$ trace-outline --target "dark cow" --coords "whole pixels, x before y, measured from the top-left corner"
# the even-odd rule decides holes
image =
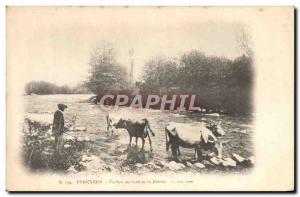
[[[137,146],[138,138],[141,138],[142,140],[142,150],[144,150],[145,138],[147,138],[148,136],[150,147],[151,152],[152,150],[152,144],[151,139],[149,134],[149,130],[151,132],[152,136],[155,136],[154,132],[151,130],[149,122],[147,119],[143,119],[140,121],[125,120],[121,118],[118,122],[119,123],[114,124],[114,125],[116,129],[123,128],[127,130],[129,135],[129,147],[131,147],[132,136],[136,138],[136,144]]]
[[[220,148],[219,149],[220,144],[217,143],[217,137],[224,135],[225,133],[221,126],[221,121],[217,124],[210,124],[207,126],[202,125],[198,126],[190,125],[191,124],[172,123],[168,124],[165,128],[166,142],[166,150],[168,151],[171,145],[172,154],[175,159],[180,155],[179,147],[190,148],[194,148],[198,161],[202,156],[202,150],[211,150],[215,151],[219,156],[219,152]]]

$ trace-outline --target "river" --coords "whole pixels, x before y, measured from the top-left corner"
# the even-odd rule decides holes
[[[119,118],[130,118],[137,119],[148,118],[152,129],[156,135],[152,138],[154,158],[167,161],[171,154],[166,152],[164,127],[170,122],[187,123],[198,124],[201,122],[222,121],[221,124],[226,133],[223,139],[231,141],[224,146],[223,152],[223,156],[228,157],[234,152],[244,157],[248,157],[254,155],[254,150],[252,141],[253,131],[253,117],[247,116],[242,116],[214,115],[185,112],[180,114],[167,111],[139,109],[133,109],[126,107],[115,110],[105,108],[102,106],[84,102],[93,95],[86,94],[70,95],[46,95],[24,96],[26,115],[42,121],[51,122],[53,114],[57,109],[57,103],[65,103],[68,107],[65,112],[65,121],[69,123],[74,115],[77,119],[77,126],[87,127],[87,131],[77,132],[72,132],[72,135],[79,137],[87,137],[97,142],[99,146],[97,150],[99,158],[102,154],[107,156],[106,149],[115,147],[117,142],[110,140],[104,140],[107,138],[106,127],[106,116],[107,112],[116,122]],[[125,149],[128,142],[127,131],[118,131],[120,135],[119,142],[122,144],[121,149]],[[186,157],[193,157],[193,150],[186,149],[182,149],[182,154]],[[149,149],[148,141],[146,141],[145,150]],[[139,148],[141,145],[141,141],[139,141]],[[135,143],[133,139],[133,144]]]

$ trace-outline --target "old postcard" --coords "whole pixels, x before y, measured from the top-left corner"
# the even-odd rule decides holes
[[[294,191],[294,186],[294,50],[294,7],[116,7],[20,7],[8,6],[6,10],[7,78],[7,130],[6,187],[8,191],[196,191]]]

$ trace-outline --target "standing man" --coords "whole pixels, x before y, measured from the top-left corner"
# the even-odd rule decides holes
[[[53,124],[52,127],[52,132],[55,137],[55,143],[54,148],[56,152],[60,154],[62,150],[63,144],[63,134],[67,129],[64,125],[64,117],[63,113],[65,108],[67,108],[67,106],[63,104],[58,104],[58,109],[54,114]]]

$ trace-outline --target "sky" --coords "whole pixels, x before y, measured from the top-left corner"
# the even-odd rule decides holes
[[[154,8],[108,8],[98,7],[80,8],[76,7],[58,8],[19,7],[8,9],[7,20],[7,60],[8,66],[18,66],[19,72],[24,73],[23,78],[24,83],[34,80],[42,80],[52,82],[58,85],[65,85],[74,86],[86,80],[88,76],[90,54],[93,48],[103,41],[111,42],[117,51],[117,60],[129,70],[129,50],[134,48],[134,79],[139,80],[145,63],[149,58],[157,56],[178,57],[184,53],[196,49],[202,51],[207,55],[222,56],[233,59],[244,53],[238,42],[239,36],[243,30],[243,26],[234,21],[223,20],[216,13],[215,17],[204,9]]]

